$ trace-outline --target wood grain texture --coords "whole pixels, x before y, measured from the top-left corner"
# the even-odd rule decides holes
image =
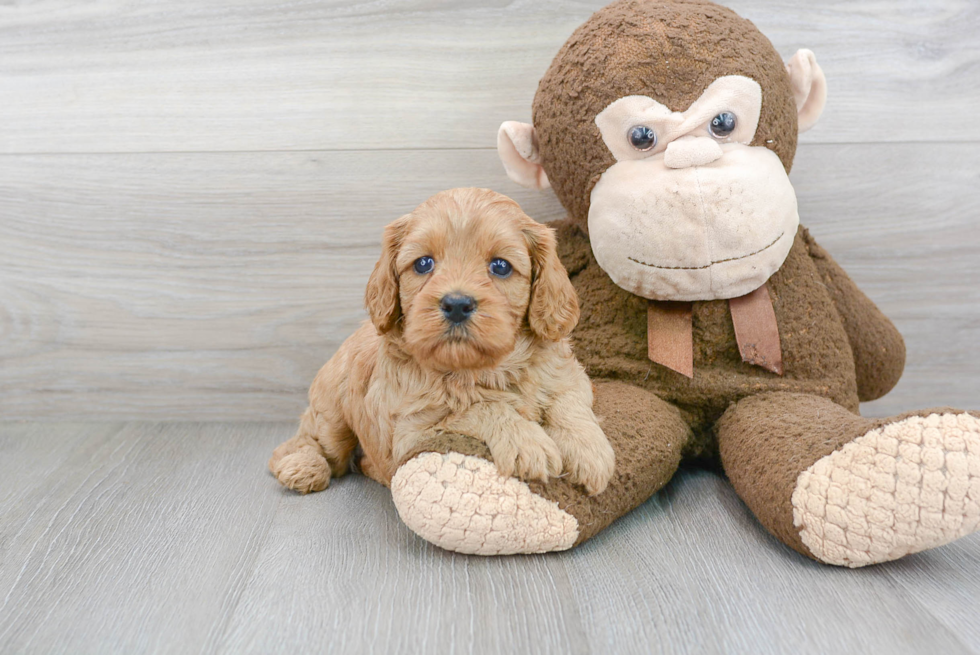
[[[0,426],[0,557],[0,652],[211,652],[233,612],[280,499],[269,487],[257,483],[268,455],[281,436],[280,429],[259,425],[216,426],[131,424],[120,426],[69,426],[51,423]]]
[[[890,575],[895,563],[856,570],[828,567],[804,558],[768,535],[724,478],[704,470],[683,470],[664,491],[565,558],[593,652],[643,652],[644,644],[667,644],[663,652],[682,653],[963,653],[976,652],[980,642],[963,639],[976,631],[966,614],[980,610],[980,597],[958,589],[973,590],[971,567],[949,571],[944,580],[953,587],[934,600],[941,606],[963,601],[956,613],[937,612],[919,596],[919,587],[935,590],[935,580],[911,559],[904,569],[908,586],[899,588]],[[957,545],[974,554],[980,542],[976,534]],[[943,560],[942,549],[920,557]]]
[[[959,541],[939,550],[912,556],[894,563],[882,572],[891,579],[920,606],[926,608],[963,644],[976,650],[980,647],[980,625],[976,620],[980,607],[980,577],[973,575],[964,576],[963,571],[980,571],[980,550],[977,546],[980,538],[975,535],[968,540]]]
[[[874,416],[889,416],[913,409],[942,406],[980,408],[980,299],[980,150],[967,144],[925,148],[918,145],[875,147],[860,145],[824,145],[801,148],[791,177],[798,195],[801,220],[842,265],[868,296],[893,320],[906,339],[907,367],[897,387],[882,399],[863,405],[862,412]]]
[[[0,652],[283,653],[756,653],[980,653],[980,591],[975,573],[980,561],[980,535],[893,563],[855,571],[819,565],[780,545],[761,528],[724,480],[710,472],[686,469],[661,493],[585,545],[566,553],[544,556],[487,558],[446,553],[416,538],[398,519],[387,490],[359,475],[337,480],[324,492],[301,497],[281,489],[263,467],[272,447],[291,433],[294,423],[156,424],[0,423]]]
[[[562,559],[551,557],[480,558],[445,552],[418,539],[398,518],[387,489],[358,475],[334,482],[326,492],[303,497],[273,489],[267,491],[284,495],[266,543],[220,647],[218,652],[457,653],[588,653],[583,627]]]
[[[0,153],[454,148],[492,146],[497,127],[503,120],[527,120],[537,82],[570,32],[607,0],[572,1],[546,0],[441,0],[281,2],[195,2],[188,0],[164,3],[43,1],[0,5]],[[831,106],[823,122],[803,139],[809,142],[954,141],[980,139],[980,124],[974,119],[980,78],[980,8],[973,0],[813,1],[732,0],[727,4],[760,27],[785,58],[802,46],[814,49],[830,81]]]
[[[484,184],[514,196],[538,221],[560,219],[564,213],[552,194],[528,192],[507,181],[492,150],[441,151],[0,156],[0,415],[7,417],[227,420],[292,418],[304,409],[306,389],[319,367],[364,318],[362,290],[379,251],[381,227],[439,189]],[[909,366],[897,390],[866,409],[875,416],[935,405],[980,406],[980,260],[980,150],[969,144],[804,145],[791,178],[798,190],[802,220],[902,330],[908,342]],[[379,181],[378,170],[395,172]]]
[[[774,542],[716,474],[687,469],[660,494],[582,548],[556,556],[486,559],[445,553],[419,540],[399,521],[384,488],[352,476],[309,498],[285,493],[265,471],[267,457],[295,423],[240,423],[245,419],[294,419],[314,373],[364,316],[360,297],[379,248],[380,228],[434,192],[456,186],[487,186],[512,195],[539,221],[564,215],[553,195],[526,193],[505,179],[492,147],[501,120],[528,120],[536,82],[571,31],[606,0],[356,0],[175,2],[0,0],[0,418],[70,419],[68,423],[0,423],[0,652],[422,652],[477,653],[823,652],[980,654],[980,536],[872,569],[848,571],[815,565]],[[799,47],[814,48],[831,84],[827,113],[803,139],[793,175],[804,222],[903,331],[910,363],[896,391],[863,409],[874,416],[943,403],[980,408],[980,121],[980,4],[972,0],[728,0],[727,4],[755,22],[787,58]],[[80,419],[233,420],[237,423],[76,423]]]
[[[133,418],[293,418],[304,407],[306,389],[317,370],[363,318],[363,289],[378,254],[382,227],[441,189],[494,182],[500,187],[506,178],[490,151],[424,151],[407,153],[266,153],[0,157],[0,362],[0,416],[125,416]],[[534,216],[545,221],[563,215],[553,196],[514,193]],[[379,180],[378,169],[397,172],[391,179]]]

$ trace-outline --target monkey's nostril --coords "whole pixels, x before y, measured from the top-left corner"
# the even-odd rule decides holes
[[[471,297],[453,293],[443,297],[440,302],[440,308],[447,320],[455,324],[459,324],[465,322],[476,311],[477,303],[475,299]]]

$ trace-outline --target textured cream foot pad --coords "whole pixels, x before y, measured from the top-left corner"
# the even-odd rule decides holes
[[[857,567],[891,560],[950,542],[977,530],[980,525],[980,420],[967,414],[933,414],[926,417],[911,417],[872,431],[818,461],[800,475],[792,498],[795,525],[800,528],[803,542],[817,558],[830,564]]]
[[[501,476],[493,464],[481,458],[454,453],[423,453],[410,460],[399,468],[391,482],[392,497],[403,522],[422,538],[447,550],[476,555],[498,555],[566,550],[574,544],[579,532],[576,519],[551,502],[533,493],[525,483],[515,478]]]

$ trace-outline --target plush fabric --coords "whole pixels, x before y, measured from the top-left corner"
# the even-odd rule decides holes
[[[980,523],[980,420],[967,413],[926,412],[878,426],[814,463],[798,477],[792,497],[794,524],[803,543],[818,560],[852,568],[891,560],[951,542],[975,531]]]
[[[799,131],[804,132],[811,128],[817,121],[825,106],[827,97],[827,86],[822,70],[816,60],[814,53],[808,49],[801,49],[787,62],[786,67],[791,77],[794,97],[798,109],[799,125]]]
[[[398,469],[391,482],[392,496],[402,519],[411,529],[431,542],[446,549],[468,554],[497,555],[558,551],[568,549],[577,541],[579,534],[577,521],[554,502],[545,499],[531,491],[527,484],[515,478],[501,476],[495,466],[486,457],[466,456],[457,451],[444,454],[430,452],[414,457]]]
[[[587,222],[593,252],[603,270],[620,287],[648,299],[683,301],[725,299],[746,295],[759,287],[781,266],[792,245],[799,222],[796,196],[778,158],[769,150],[733,144],[717,145],[706,136],[690,140],[708,143],[724,155],[703,165],[687,167],[665,174],[675,141],[669,145],[662,159],[620,161],[604,173],[593,189]],[[644,196],[659,198],[644,209],[640,221],[632,210]]]
[[[690,428],[679,410],[648,392],[634,386],[612,381],[600,381],[595,384],[594,410],[614,449],[616,460],[616,472],[605,492],[592,497],[564,478],[552,479],[549,483],[529,482],[525,485],[532,493],[550,502],[575,519],[578,532],[573,543],[578,544],[600,532],[614,520],[642,503],[671,479],[680,464],[682,449],[693,440]],[[486,445],[468,437],[447,432],[421,441],[409,455],[403,468],[414,473],[424,466],[428,455],[453,453],[493,461]],[[416,518],[423,510],[415,509],[419,493],[393,481],[392,493],[401,516],[420,536],[445,547],[448,543],[442,521],[437,520],[421,521]],[[494,487],[462,479],[444,480],[439,486],[449,499],[474,493],[481,498],[497,496],[509,478],[499,478]],[[489,537],[494,530],[492,523],[469,525],[465,545],[489,539],[496,544],[503,536]],[[552,514],[543,504],[539,512],[526,512],[511,523],[513,531],[522,533],[530,529],[529,524],[541,521],[541,514]],[[445,510],[426,508],[424,512],[434,516],[445,515]],[[394,479],[408,478],[400,469]],[[465,551],[487,554],[484,550]]]
[[[738,120],[735,129],[723,142],[748,144],[752,141],[758,125],[762,101],[762,90],[758,83],[743,76],[726,76],[714,81],[692,105],[682,112],[674,112],[654,99],[638,95],[625,97],[617,100],[601,111],[595,118],[604,142],[618,161],[642,159],[666,150],[673,140],[701,127],[713,118],[719,105],[737,114]],[[658,142],[650,150],[638,151],[621,138],[633,126],[641,124],[652,128],[657,136]]]
[[[726,8],[707,2],[663,2],[647,0],[631,0],[612,4],[597,12],[571,35],[540,82],[532,109],[533,123],[537,131],[543,163],[554,191],[575,221],[586,224],[591,192],[600,175],[616,161],[603,144],[594,120],[598,112],[624,96],[639,95],[654,98],[673,111],[685,111],[719,76],[740,75],[756,81],[764,90],[759,123],[753,145],[765,145],[776,153],[788,173],[797,144],[797,111],[785,65],[767,38],[748,21]]]
[[[550,185],[541,163],[535,133],[531,125],[507,120],[498,130],[497,148],[505,163],[505,167],[509,177],[514,181],[523,186],[540,190],[548,188]]]
[[[803,554],[814,556],[804,544],[794,524],[793,507],[790,501],[802,470],[869,431],[874,423],[849,411],[829,400],[812,395],[776,392],[751,396],[732,406],[723,416],[717,425],[722,463],[735,489],[764,526],[782,541]]]
[[[863,402],[875,400],[883,396],[896,385],[904,369],[906,354],[904,340],[880,310],[870,301],[837,263],[808,233],[804,233],[811,258],[838,312],[852,351],[859,399]]]
[[[519,493],[536,496],[535,511],[500,523],[482,521],[465,543],[517,543],[538,525],[576,525],[575,544],[593,536],[667,484],[683,459],[720,463],[736,490],[767,530],[798,552],[831,565],[854,566],[872,564],[944,543],[976,529],[980,494],[980,421],[955,409],[934,410],[872,421],[858,416],[859,402],[882,396],[898,382],[906,360],[903,340],[893,325],[802,226],[783,229],[784,248],[774,267],[731,269],[726,289],[751,280],[736,297],[766,286],[772,307],[735,307],[744,343],[741,352],[728,299],[716,293],[658,300],[694,300],[659,318],[642,285],[629,283],[600,253],[609,242],[641,248],[658,239],[659,257],[690,251],[675,240],[667,222],[651,234],[638,234],[648,208],[670,201],[671,188],[646,187],[630,201],[627,183],[602,201],[634,216],[633,222],[593,221],[590,213],[614,166],[655,162],[672,146],[663,142],[650,158],[609,147],[600,128],[615,136],[633,119],[612,114],[640,112],[666,126],[674,112],[686,112],[719,77],[738,76],[755,82],[761,92],[758,126],[750,144],[721,143],[722,156],[712,162],[708,147],[694,149],[672,161],[682,168],[663,167],[663,176],[690,170],[699,181],[734,152],[760,153],[778,163],[767,170],[772,182],[755,186],[755,194],[731,196],[731,235],[752,230],[755,221],[775,221],[762,207],[787,180],[799,130],[813,125],[824,105],[827,85],[812,53],[802,50],[786,66],[766,38],[748,21],[706,0],[619,0],[596,13],[568,39],[542,80],[534,99],[533,126],[509,127],[501,156],[509,173],[525,151],[530,168],[516,171],[534,187],[546,178],[570,215],[555,224],[558,254],[579,298],[581,317],[571,336],[575,355],[595,384],[593,410],[616,455],[615,472],[606,490],[595,496],[564,478],[526,484]],[[486,448],[468,437],[445,433],[420,445],[402,461],[406,471],[441,470],[444,462],[490,460]],[[445,518],[452,515],[438,499],[500,493],[513,482],[505,477],[478,484],[447,469],[423,514]],[[648,325],[659,321],[677,334],[690,332],[690,362],[675,344],[658,344]],[[774,314],[782,370],[772,360],[775,349],[753,354],[747,343],[772,329]],[[424,520],[418,534],[445,546],[443,520]],[[407,518],[419,493],[396,495],[396,504]],[[650,360],[651,353],[676,362],[683,373]],[[867,483],[883,492],[866,498]],[[610,123],[595,119],[611,107]],[[760,160],[750,158],[739,165],[752,168]],[[714,180],[714,192],[727,178]]]
[[[801,228],[783,265],[768,282],[781,339],[784,373],[781,377],[742,361],[727,300],[693,303],[694,375],[692,380],[647,359],[647,301],[616,286],[594,260],[586,233],[572,220],[554,224],[558,232],[559,254],[569,272],[580,300],[581,318],[572,338],[576,355],[592,378],[614,378],[648,389],[692,415],[696,431],[709,430],[732,401],[748,395],[772,391],[787,391],[824,396],[856,413],[858,405],[853,354],[835,304],[810,254],[806,229]],[[852,299],[856,307],[874,306],[864,296]]]
[[[819,561],[852,568],[887,561],[952,541],[976,530],[980,521],[980,421],[974,415],[947,408],[914,412],[890,419],[864,419],[823,398],[799,394],[773,393],[749,397],[730,407],[717,425],[722,462],[737,492],[768,530],[792,548]],[[801,471],[801,463],[812,462]]]

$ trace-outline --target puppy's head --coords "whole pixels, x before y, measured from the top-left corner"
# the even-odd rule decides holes
[[[382,255],[370,278],[366,292],[366,304],[374,324],[381,334],[398,330],[405,350],[423,364],[441,370],[494,368],[513,348],[525,325],[536,338],[558,341],[568,334],[578,321],[579,312],[576,294],[558,258],[553,230],[530,219],[512,199],[485,189],[456,189],[436,194],[413,211],[389,225],[384,232]]]

